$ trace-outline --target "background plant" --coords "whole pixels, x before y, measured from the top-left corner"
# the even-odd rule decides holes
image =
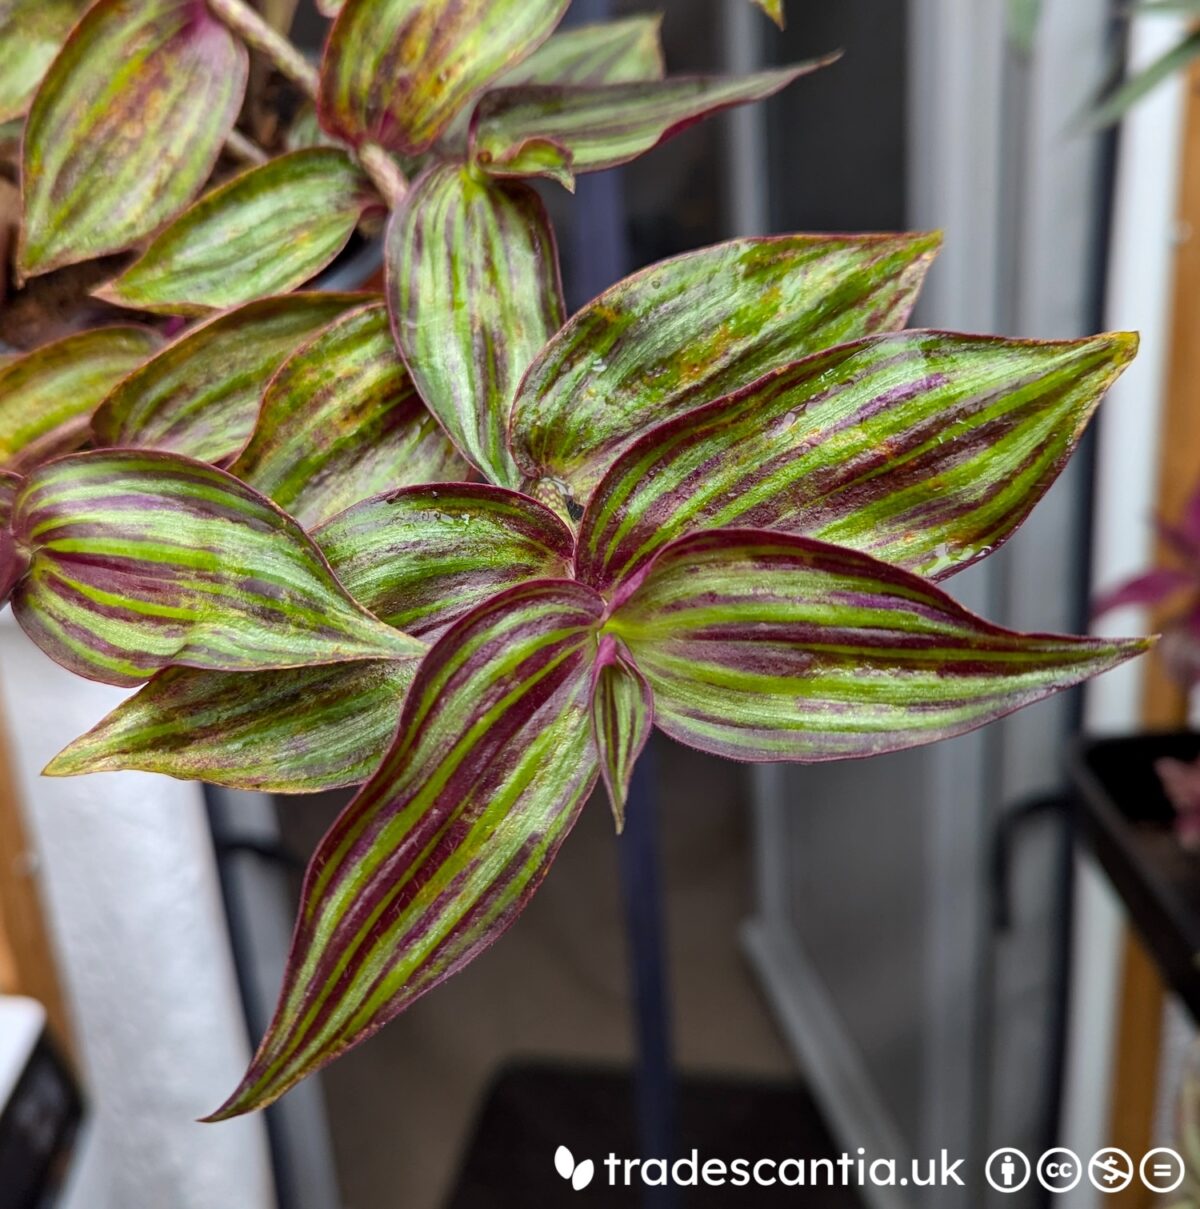
[[[0,46],[9,116],[23,115],[18,273],[27,278],[104,258],[99,300],[143,318],[74,334],[0,366],[0,597],[43,651],[82,676],[141,689],[49,765],[52,776],[127,767],[291,793],[362,785],[312,858],[279,1010],[243,1082],[216,1118],[262,1107],[474,958],[519,915],[600,778],[620,827],[631,770],[653,726],[702,750],[741,760],[823,760],[881,753],[956,735],[1107,669],[1145,649],[1145,641],[1013,634],[968,613],[934,584],[1003,544],[1060,472],[1103,393],[1136,351],[1127,333],[1051,343],[902,330],[940,240],[929,234],[748,238],[690,253],[628,277],[567,318],[550,223],[530,177],[560,183],[625,162],[716,110],[766,97],[830,59],[734,80],[664,76],[655,17],[554,33],[568,0],[348,0],[335,4],[319,70],[241,0],[97,0],[91,7],[2,0]],[[269,156],[237,125],[253,57],[307,96],[285,148]],[[296,290],[333,259],[355,229],[387,215],[385,296]],[[231,180],[209,180],[224,146],[254,164]]]

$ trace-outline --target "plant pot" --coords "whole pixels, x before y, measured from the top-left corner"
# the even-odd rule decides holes
[[[1200,733],[1184,731],[1080,741],[1072,751],[1069,768],[1077,802],[1082,836],[1104,868],[1167,982],[1183,999],[1195,1019],[1200,1022],[1200,855],[1183,847],[1175,834],[1173,809],[1160,784],[1153,764],[1164,756],[1192,762],[1200,755]]]

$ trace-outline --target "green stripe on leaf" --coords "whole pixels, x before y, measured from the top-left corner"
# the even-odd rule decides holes
[[[291,356],[280,368],[265,391],[254,433],[230,472],[275,501],[308,529],[350,506],[389,488],[452,480],[465,476],[468,467],[424,405],[393,343],[386,306],[379,302],[342,316]]]
[[[661,551],[642,581],[608,621],[607,628],[622,639],[654,692],[655,722],[670,736],[705,751],[738,760],[811,762],[882,754],[959,735],[1110,669],[1150,648],[1151,641],[1028,635],[1005,630],[971,614],[929,582],[856,551],[798,537],[748,530],[719,530],[690,536]]]
[[[31,105],[24,132],[22,160],[23,217],[17,255],[18,272],[32,275],[126,249],[181,211],[205,184],[242,105],[249,62],[245,47],[197,0],[97,0],[73,31],[44,77]]]
[[[1136,336],[1117,334],[1064,342],[1030,342],[929,332],[906,332],[833,348],[778,371],[736,394],[657,427],[624,452],[597,487],[580,525],[578,564],[579,578],[602,589],[637,571],[666,543],[696,529],[741,526],[802,534],[867,551],[882,560],[937,579],[960,570],[1005,542],[1060,473],[1102,396],[1136,352]]]
[[[537,356],[518,392],[512,415],[512,447],[519,467],[530,481],[553,480],[581,505],[616,457],[651,427],[751,384],[768,372],[836,344],[903,327],[941,240],[937,234],[796,236],[735,240],[673,258],[619,282],[575,314]]]
[[[519,477],[506,443],[509,415],[520,380],[540,348],[563,321],[563,304],[554,236],[542,202],[528,185],[493,182],[459,165],[446,164],[430,169],[413,187],[403,207],[393,216],[386,243],[387,295],[397,342],[421,395],[463,453],[496,485],[514,487]]]
[[[313,857],[303,891],[299,920],[276,1015],[241,1085],[212,1119],[224,1119],[269,1104],[298,1081],[366,1037],[482,952],[514,921],[542,880],[597,779],[597,764],[591,736],[590,697],[596,630],[603,612],[600,599],[576,583],[544,581],[503,593],[454,625],[432,648],[411,688],[395,743],[378,772],[334,824]]]
[[[196,315],[288,291],[313,278],[343,250],[365,209],[380,204],[366,177],[344,151],[321,147],[287,153],[245,172],[206,194],[156,237],[140,258],[97,295],[117,305],[165,314]]]
[[[64,458],[35,470],[17,498],[13,527],[18,542],[32,556],[28,572],[15,589],[12,606],[20,625],[46,653],[67,668],[92,679],[120,685],[137,685],[165,666],[178,665],[228,671],[294,667],[377,658],[409,658],[424,645],[379,622],[347,594],[312,541],[288,515],[223,471],[171,454],[103,451]]]

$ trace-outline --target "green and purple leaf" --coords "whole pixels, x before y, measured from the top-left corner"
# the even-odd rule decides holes
[[[24,213],[18,249],[18,270],[27,276],[126,249],[182,210],[205,183],[241,108],[248,72],[247,50],[200,0],[98,0],[75,27],[45,76],[33,100],[24,131],[22,174]]]
[[[155,352],[161,342],[151,330],[138,327],[123,326],[94,329],[63,338],[0,365],[0,467],[20,472],[53,456],[78,448],[87,438],[92,414],[114,386]]]
[[[393,343],[386,306],[381,302],[346,314],[326,328],[282,365],[265,392],[257,425],[247,447],[231,467],[232,474],[267,495],[308,529],[354,504],[389,488],[460,479],[469,469],[423,403]]]
[[[447,164],[430,169],[413,187],[403,207],[393,216],[386,243],[387,294],[396,340],[424,401],[465,455],[495,484],[514,487],[519,477],[507,445],[508,418],[517,388],[533,357],[562,322],[564,312],[554,236],[542,202],[530,187],[514,182],[493,182],[460,165]]]
[[[17,545],[11,529],[11,522],[15,501],[23,481],[18,475],[0,469],[0,610],[6,604],[13,589],[24,573],[28,565],[28,556]]]
[[[286,292],[314,277],[342,251],[365,210],[380,203],[368,180],[346,152],[325,146],[291,152],[252,168],[205,195],[156,237],[144,254],[118,278],[95,293],[113,304],[157,313],[195,315]]]
[[[732,241],[676,257],[621,281],[578,312],[542,350],[522,383],[513,409],[511,439],[516,462],[530,481],[548,480],[580,505],[619,454],[653,426],[743,388],[769,372],[833,345],[904,327],[941,239],[938,234],[794,236]]]
[[[593,494],[580,526],[577,573],[582,580],[603,589],[636,572],[666,543],[696,529],[736,526],[801,534],[866,551],[880,560],[932,578],[946,577],[984,556],[1007,540],[1060,473],[1103,394],[1135,354],[1136,336],[1114,334],[1067,342],[1030,342],[929,332],[908,332],[839,346],[784,368],[735,394],[655,428],[622,454]]]
[[[532,85],[499,88],[486,94],[477,105],[471,124],[471,154],[474,161],[494,176],[548,176],[570,186],[574,175],[624,165],[697,122],[733,106],[765,100],[798,78],[836,60],[834,56],[798,66],[764,72],[740,78],[676,77],[663,80],[588,86]],[[546,168],[551,157],[557,166]]]
[[[313,292],[260,300],[220,315],[185,334],[121,383],[103,402],[92,421],[97,442],[107,445],[165,450],[216,463],[237,455],[254,430],[263,391],[282,363],[293,351],[341,314],[370,300],[370,295]]]
[[[570,578],[574,538],[554,513],[525,495],[481,484],[441,484],[403,489],[356,505],[314,531],[312,536],[351,595],[384,622],[430,641],[456,620],[503,591],[533,580]]]
[[[589,696],[602,601],[577,583],[542,581],[503,593],[456,623],[429,652],[410,690],[395,743],[379,770],[324,837],[309,866],[291,955],[276,1015],[240,1087],[211,1119],[225,1119],[269,1104],[303,1078],[373,1032],[477,956],[514,921],[541,882],[596,781],[597,763],[591,736]]]
[[[656,724],[679,741],[734,760],[811,762],[882,754],[959,735],[1110,669],[1150,648],[1152,639],[1117,640],[1017,634],[974,616],[929,582],[855,551],[804,538],[749,530],[722,530],[692,535],[663,550],[630,596],[615,611],[605,628],[623,639],[653,691]]]
[[[24,631],[55,661],[85,677],[119,685],[137,685],[165,666],[178,665],[227,671],[262,670],[380,658],[408,658],[423,651],[423,644],[381,623],[348,595],[315,545],[298,524],[270,502],[222,470],[172,454],[131,451],[103,451],[69,456],[35,469],[17,498],[13,527],[16,540],[31,553],[30,567],[13,594],[13,610]]]
[[[318,108],[325,129],[355,145],[370,141],[405,154],[418,154],[428,149],[465,106],[501,75],[532,53],[554,31],[570,0],[346,0],[325,43]]]
[[[86,9],[86,0],[0,0],[0,122],[8,122],[24,114],[40,82],[64,43],[72,27]]]
[[[395,734],[404,698],[420,660],[412,657],[257,672],[225,672],[168,667],[53,759],[43,772],[50,777],[133,769],[261,792],[308,793],[362,783],[374,773]]]
[[[54,760],[47,771],[54,775],[134,768],[241,788],[286,792],[308,792],[362,782],[375,771],[395,734],[404,694],[415,670],[413,661],[395,660],[257,673],[229,673],[181,669],[167,669]],[[312,534],[345,588],[381,619],[430,642],[458,618],[502,591],[533,580],[569,577],[574,539],[553,513],[524,496],[483,485],[452,484],[408,489],[355,506]]]
[[[546,85],[592,86],[663,79],[665,69],[661,41],[662,15],[637,15],[605,23],[591,24],[556,32],[522,63],[496,81],[495,86]]]
[[[611,635],[605,635],[600,642],[592,694],[592,714],[593,736],[618,833],[624,830],[626,803],[634,767],[649,738],[653,726],[654,708],[652,691],[623,646]]]

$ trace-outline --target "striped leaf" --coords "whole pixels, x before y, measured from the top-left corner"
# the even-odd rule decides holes
[[[610,168],[631,161],[691,125],[731,107],[766,99],[803,75],[835,61],[829,58],[790,68],[767,71],[740,78],[676,77],[663,80],[588,86],[534,85],[498,88],[486,94],[477,106],[471,125],[472,158],[490,174],[498,176],[550,176],[570,185],[573,175]],[[543,164],[549,148],[559,149],[560,171],[547,171]]]
[[[512,414],[512,446],[519,467],[530,479],[553,481],[581,504],[620,452],[655,424],[743,388],[770,371],[835,344],[903,327],[941,240],[937,234],[858,236],[789,235],[775,238],[737,240],[676,257],[621,281],[578,312],[542,350],[523,381]]]
[[[286,792],[307,792],[365,781],[378,766],[395,733],[403,697],[415,668],[410,660],[346,664],[261,673],[227,673],[174,668],[161,673],[91,732],[71,745],[46,770],[52,775],[135,768],[242,788]],[[526,497],[481,485],[460,484],[406,489],[353,507],[313,534],[342,583],[365,606],[388,623],[430,641],[460,617],[502,591],[533,580],[568,576],[574,540],[556,516]]]
[[[37,468],[17,499],[14,534],[33,556],[28,573],[14,592],[13,609],[22,627],[49,656],[82,676],[118,685],[136,685],[169,664],[230,671],[294,667],[376,658],[407,658],[422,651],[422,644],[377,621],[347,594],[312,541],[289,516],[224,471],[171,454],[129,451],[76,454]]]
[[[262,792],[307,793],[362,783],[374,773],[396,732],[403,700],[420,660],[413,658],[369,661],[260,672],[226,672],[176,668],[164,669],[90,731],[67,746],[43,771],[52,776],[135,769]]]
[[[624,640],[653,691],[656,723],[672,737],[703,750],[738,760],[820,761],[880,754],[959,735],[1107,670],[1148,649],[1153,640],[1116,640],[1016,634],[975,617],[927,581],[854,551],[803,538],[748,530],[725,530],[692,535],[666,548],[606,627]]]
[[[299,346],[342,313],[369,300],[369,296],[357,294],[303,293],[257,301],[220,315],[182,336],[139,370],[125,379],[103,402],[92,421],[96,440],[105,445],[166,450],[214,463],[232,457],[242,449],[254,429],[263,391],[284,360]]]
[[[159,343],[155,334],[146,328],[122,326],[85,331],[46,345],[0,366],[0,466],[22,471],[49,457],[78,448],[88,435],[91,416],[105,396],[125,376],[153,354]]]
[[[382,620],[410,634],[431,640],[462,616],[500,592],[532,580],[569,578],[574,544],[572,535],[553,513],[527,496],[480,484],[443,484],[405,489],[357,504],[313,532],[313,537],[352,596]]]
[[[1122,333],[1069,342],[1027,342],[912,331],[839,346],[783,369],[736,394],[662,425],[646,435],[621,456],[595,491],[580,526],[578,565],[579,578],[600,588],[634,572],[667,542],[694,529],[741,526],[803,534],[867,551],[881,560],[936,579],[960,570],[1006,541],[1063,468],[1102,395],[1135,354],[1137,338]]]
[[[98,0],[75,28],[42,81],[30,109],[24,133],[22,174],[24,215],[18,250],[18,270],[27,276],[126,249],[183,209],[205,183],[241,108],[248,72],[246,48],[198,0]]]
[[[406,701],[397,738],[381,767],[324,837],[309,867],[291,954],[277,1013],[240,1087],[212,1119],[224,1119],[270,1103],[302,1078],[370,1034],[474,958],[513,922],[540,883],[596,780],[597,764],[591,738],[589,698],[597,626],[603,611],[600,599],[575,583],[542,581],[502,594],[455,624],[427,655]]]
[[[157,313],[196,315],[289,291],[321,272],[344,248],[365,209],[380,204],[369,182],[345,151],[326,147],[316,147],[286,154],[252,168],[208,193],[155,238],[143,255],[118,278],[95,293],[114,304]]]
[[[14,587],[26,570],[28,559],[24,552],[17,547],[10,525],[16,496],[22,484],[20,477],[10,472],[0,471],[0,610],[6,604]]]
[[[392,487],[457,479],[469,469],[423,404],[394,346],[386,307],[382,302],[345,314],[285,361],[265,392],[258,422],[251,440],[231,468],[231,472],[275,501],[308,529],[357,502]]]
[[[652,691],[622,645],[610,635],[605,635],[600,643],[592,697],[592,716],[593,736],[618,833],[624,830],[626,803],[634,766],[648,740],[653,726],[654,708]]]
[[[61,48],[71,28],[87,7],[85,0],[0,0],[0,122],[8,122],[24,113],[42,78]]]
[[[585,25],[555,33],[521,64],[495,82],[499,88],[526,84],[588,86],[663,79],[664,69],[661,41],[661,14],[636,16],[604,23]]]
[[[569,0],[345,0],[327,40],[321,69],[320,112],[324,128],[356,145],[367,140],[410,155],[426,151],[464,106],[499,76],[520,62],[549,36],[567,8]]]
[[[562,321],[564,312],[553,231],[539,197],[526,185],[492,183],[457,165],[431,168],[413,187],[405,205],[393,217],[387,240],[387,295],[397,342],[425,402],[466,456],[496,484],[515,487],[518,477],[507,443],[508,418],[516,389],[534,356]]]

